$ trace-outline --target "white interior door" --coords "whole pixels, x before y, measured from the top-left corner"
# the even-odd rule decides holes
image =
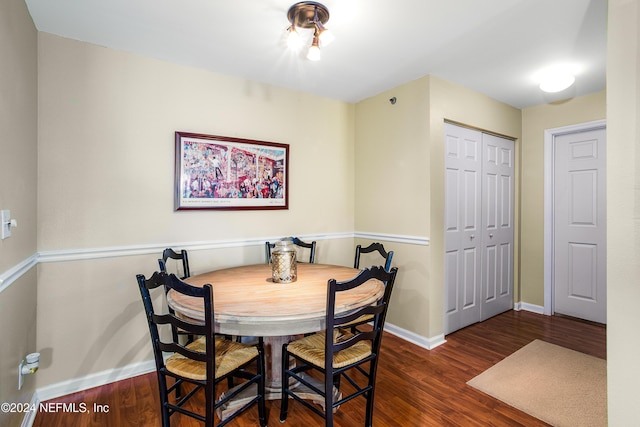
[[[596,129],[588,131],[559,135],[554,138],[554,261],[553,269],[554,303],[555,312],[606,324],[606,168],[605,151],[606,133],[605,129]]]
[[[482,134],[477,131],[445,123],[445,254],[444,263],[445,299],[445,334],[480,321],[480,287],[481,253],[480,243],[481,225],[480,215],[481,207],[481,164]]]
[[[483,134],[482,197],[482,276],[481,321],[513,308],[513,249],[514,164],[514,141],[493,135]]]

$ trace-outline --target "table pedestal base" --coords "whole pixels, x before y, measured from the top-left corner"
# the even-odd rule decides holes
[[[282,367],[281,363],[282,355],[282,344],[287,343],[297,338],[297,336],[281,336],[276,337],[264,337],[265,361],[265,400],[274,400],[282,398]],[[256,396],[258,387],[254,384],[239,394],[226,405],[217,410],[218,417],[223,420],[239,410],[248,402]],[[296,389],[296,393],[304,399],[319,405],[324,409],[324,398],[305,386],[299,383],[295,384],[292,383],[290,387]],[[324,388],[322,382],[306,375],[304,379],[320,389]],[[334,401],[339,399],[343,396],[334,386]],[[221,394],[220,399],[237,389],[240,385]]]
[[[242,408],[247,403],[255,397],[257,393],[257,386],[253,385],[239,394],[226,405],[217,409],[217,414],[220,420],[224,420]],[[309,400],[326,410],[325,406],[324,397],[315,393],[314,391],[299,383],[290,387],[296,390],[296,394],[306,400]],[[282,395],[282,391],[273,389],[269,390],[267,389],[265,395],[265,400],[272,400],[281,399]],[[314,378],[304,377],[308,382],[321,387],[322,383]],[[334,387],[334,401],[338,400],[342,398],[342,393]],[[223,392],[219,398],[223,398],[228,392]],[[333,412],[337,412],[338,406]],[[230,389],[231,392],[235,389]]]

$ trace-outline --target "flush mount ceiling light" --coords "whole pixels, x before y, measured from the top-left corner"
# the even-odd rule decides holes
[[[290,23],[288,38],[287,43],[290,48],[296,50],[300,49],[304,42],[299,30],[313,30],[313,39],[307,54],[307,59],[315,61],[320,60],[320,46],[327,46],[334,38],[331,32],[324,26],[329,18],[329,12],[325,5],[315,2],[305,1],[307,2],[299,2],[291,6],[288,11],[287,16]]]
[[[575,76],[572,71],[565,67],[552,67],[554,68],[549,68],[540,74],[539,79],[539,86],[542,91],[550,93],[560,92],[570,87],[575,81]]]

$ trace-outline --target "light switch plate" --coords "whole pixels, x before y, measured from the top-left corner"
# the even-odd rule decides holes
[[[5,239],[11,236],[10,210],[0,210],[0,238]]]

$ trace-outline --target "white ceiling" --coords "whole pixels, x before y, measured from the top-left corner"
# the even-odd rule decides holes
[[[605,89],[606,51],[606,0],[324,0],[331,16],[326,26],[336,35],[336,41],[322,49],[322,61],[309,61],[285,49],[288,10],[295,0],[25,0],[38,30],[99,45],[280,86],[349,102],[356,102],[420,77],[431,74],[467,87],[518,108],[522,108]],[[559,63],[569,64],[576,68],[576,83],[569,89],[553,96],[543,94],[538,88],[534,75],[545,67]]]

